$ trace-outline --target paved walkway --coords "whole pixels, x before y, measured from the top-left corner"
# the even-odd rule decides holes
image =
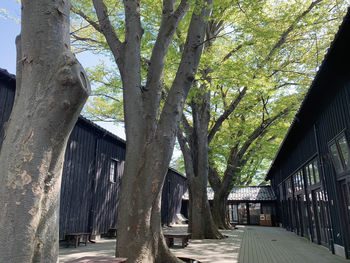
[[[204,263],[208,262],[223,263],[232,263],[236,262],[243,263],[321,263],[337,263],[339,262],[350,263],[350,261],[332,254],[327,248],[314,244],[307,240],[281,228],[273,227],[251,226],[238,226],[238,230],[224,231],[221,232],[229,237],[221,240],[190,240],[189,245],[185,248],[181,248],[181,242],[176,239],[174,248],[171,249],[173,253],[179,257],[187,257],[197,259]],[[66,262],[70,260],[85,256],[113,256],[115,248],[115,239],[104,239],[95,244],[90,244],[76,248],[66,248],[62,247],[60,250],[60,262]],[[171,228],[167,228],[166,231],[182,232],[187,230],[184,226],[176,226]]]
[[[247,226],[242,230],[244,230],[241,248],[240,249],[239,258],[238,262],[243,263],[282,263],[290,263],[303,262],[312,263],[345,262],[349,263],[349,261],[339,256],[332,254],[327,248],[313,243],[297,235],[282,228],[270,227]]]

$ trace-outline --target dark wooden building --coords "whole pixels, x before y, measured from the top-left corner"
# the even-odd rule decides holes
[[[316,243],[328,247],[332,252],[350,258],[350,152],[349,148],[350,130],[350,18],[349,11],[334,39],[314,80],[269,170],[266,179],[271,181],[272,186],[277,196],[278,204],[278,219],[285,228],[307,238]]]
[[[269,225],[272,225],[276,212],[276,197],[273,190],[270,186],[234,186],[231,190],[227,200],[227,210],[230,222],[233,224],[239,224],[258,225],[265,224],[265,221],[269,221]],[[188,209],[189,195],[187,191],[183,196],[183,209]],[[214,198],[214,192],[212,188],[208,187],[207,190],[207,194],[210,205]],[[183,211],[184,216],[188,216],[188,211]],[[264,220],[267,216],[268,220]]]
[[[66,233],[85,232],[96,234],[106,233],[109,229],[117,227],[117,209],[119,202],[119,194],[124,165],[126,145],[124,140],[97,125],[83,117],[79,117],[68,141],[65,156],[62,178],[60,212],[60,238],[62,239]],[[181,209],[182,194],[187,190],[186,178],[174,169],[169,168],[165,181],[162,196],[162,206],[161,215],[163,224],[169,224],[176,219],[176,215]],[[3,127],[10,115],[15,95],[15,76],[0,68],[0,150],[3,139]]]

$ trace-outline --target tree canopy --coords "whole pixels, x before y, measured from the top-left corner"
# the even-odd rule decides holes
[[[265,140],[260,141],[259,151],[254,151],[254,161],[243,168],[242,175],[254,174],[258,170],[261,174],[265,171],[290,123],[296,110],[323,58],[324,53],[333,37],[350,1],[267,1],[218,1],[214,3],[212,21],[220,22],[221,29],[215,37],[214,46],[203,55],[201,61],[201,68],[208,66],[213,69],[210,74],[211,106],[211,127],[244,87],[248,89],[241,104],[227,122],[221,126],[221,131],[211,144],[211,159],[215,160],[216,166],[223,173],[230,147],[237,139],[232,135],[237,133],[239,126],[244,135],[238,137],[242,140],[262,117],[273,112],[280,112],[289,105],[292,107],[283,121],[271,127],[270,136],[265,134]],[[102,64],[88,70],[94,90],[86,107],[84,113],[92,119],[101,120],[123,121],[123,104],[120,74],[109,65]],[[88,50],[99,53],[111,58],[110,50],[104,38],[91,24],[97,20],[91,1],[75,1],[73,8],[72,34],[74,47],[77,52]],[[152,47],[160,24],[161,1],[147,1],[142,4],[142,25],[144,29],[144,36],[142,40],[142,74],[144,83]],[[170,46],[164,71],[164,86],[163,93],[166,94],[175,73],[181,54],[181,48],[184,42],[184,33],[188,26],[190,16],[187,14],[179,26]],[[113,1],[105,1],[114,23],[123,25],[122,5]],[[190,97],[200,89],[195,87],[190,93]],[[308,13],[303,14],[311,4],[313,9]],[[197,84],[203,80],[197,75]],[[244,115],[246,120],[236,117]],[[122,33],[123,27],[116,28]],[[262,143],[266,140],[270,143]]]

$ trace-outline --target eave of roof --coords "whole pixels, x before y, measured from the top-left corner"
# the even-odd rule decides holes
[[[174,172],[180,176],[186,179],[187,181],[187,177],[182,173],[181,173],[175,169],[171,167],[168,167],[168,169]]]
[[[227,200],[230,201],[243,201],[264,202],[275,201],[276,197],[271,187],[272,186],[234,186],[236,187],[232,187],[230,194],[228,196]],[[207,194],[208,200],[213,200],[214,198],[214,192],[212,188],[208,187],[207,190]],[[189,200],[189,196],[188,191],[183,195],[183,200]]]
[[[11,81],[9,82],[15,81],[15,75],[9,73],[6,69],[1,69],[0,67],[0,79],[2,80]]]

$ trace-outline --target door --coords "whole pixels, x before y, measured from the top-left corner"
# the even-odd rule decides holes
[[[293,211],[293,202],[292,198],[288,198],[288,206],[289,222],[289,229],[290,231],[294,231],[295,223],[295,215]]]
[[[346,244],[347,242],[348,255],[350,255],[350,228],[349,230],[350,224],[350,177],[339,182],[340,190],[340,194],[342,211],[342,215],[344,222],[344,237]]]
[[[298,234],[302,236],[304,235],[303,219],[302,208],[302,197],[303,196],[299,195],[297,197],[297,206],[298,222]]]
[[[322,245],[327,246],[328,246],[328,226],[326,202],[324,193],[320,187],[319,189],[318,189],[314,191],[315,203],[315,215],[317,220],[318,226],[319,240]]]
[[[238,218],[239,224],[247,224],[248,222],[247,208],[247,204],[245,203],[239,203],[238,208]]]
[[[249,203],[249,208],[250,224],[255,225],[259,225],[260,223],[260,215],[261,207],[260,203]]]

